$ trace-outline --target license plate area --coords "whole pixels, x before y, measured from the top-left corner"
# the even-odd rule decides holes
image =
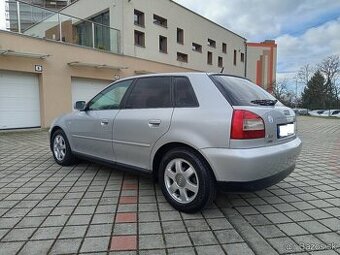
[[[277,135],[279,139],[291,136],[295,134],[295,123],[289,123],[285,124],[281,124],[277,125]]]

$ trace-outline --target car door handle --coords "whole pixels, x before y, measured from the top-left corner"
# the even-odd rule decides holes
[[[109,124],[109,120],[103,119],[105,120],[101,120],[101,126],[107,126]]]
[[[154,120],[149,120],[148,124],[150,128],[151,127],[159,127],[159,126],[161,122],[161,120],[157,120],[153,119]]]

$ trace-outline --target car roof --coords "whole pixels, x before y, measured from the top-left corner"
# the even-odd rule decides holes
[[[169,76],[188,76],[186,77],[201,75],[220,75],[237,78],[248,80],[247,78],[240,76],[228,74],[219,73],[215,73],[197,72],[176,72],[172,73],[156,73],[137,75],[131,76],[122,78],[116,81],[121,81],[126,80],[140,78],[150,77]]]

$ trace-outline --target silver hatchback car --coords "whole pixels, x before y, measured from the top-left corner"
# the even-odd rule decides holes
[[[301,142],[296,133],[296,119],[294,111],[284,106],[263,89],[244,78],[219,74],[193,73],[174,73],[149,75],[126,78],[113,83],[103,90],[87,103],[80,101],[75,104],[76,111],[57,118],[53,123],[50,130],[50,145],[55,161],[61,165],[69,165],[75,162],[75,158],[84,158],[109,164],[118,168],[153,174],[158,180],[164,196],[173,207],[183,212],[196,212],[214,200],[217,188],[224,190],[259,190],[279,182],[292,172],[301,149]]]

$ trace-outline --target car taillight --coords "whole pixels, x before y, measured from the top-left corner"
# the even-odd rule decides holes
[[[232,119],[231,132],[231,139],[251,139],[264,138],[265,136],[265,128],[263,119],[258,115],[252,112],[245,110],[234,110]]]

